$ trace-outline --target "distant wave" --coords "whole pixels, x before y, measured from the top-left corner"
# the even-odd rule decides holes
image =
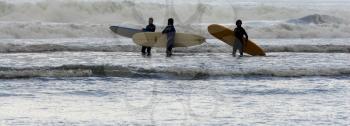
[[[350,36],[350,25],[344,24],[330,24],[308,25],[301,24],[287,23],[281,23],[272,26],[266,27],[257,27],[259,28],[251,27],[247,26],[247,30],[250,35],[259,38],[349,38]]]
[[[110,25],[106,24],[86,24],[64,23],[54,23],[32,22],[0,22],[0,38],[17,39],[34,39],[67,38],[80,38],[84,37],[101,38],[114,38],[119,36],[108,29]],[[254,38],[350,38],[350,25],[342,24],[330,24],[308,25],[281,22],[279,23],[267,26],[262,25],[255,27],[257,24],[253,27],[249,25],[245,26],[247,31],[250,36],[254,36]],[[207,25],[176,25],[176,27],[179,32],[199,34],[207,38],[213,38],[207,31]],[[125,26],[142,28],[144,26],[138,25],[134,25],[120,24]],[[233,28],[235,25],[226,25],[226,27]],[[157,31],[163,28],[159,25]]]
[[[110,38],[116,35],[113,33],[108,29],[109,25],[91,24],[84,24],[62,23],[53,23],[31,22],[2,22],[4,23],[0,23],[0,37],[3,38],[13,38],[18,39],[27,38],[43,38],[41,39],[48,38],[69,38],[92,37],[99,37]]]
[[[350,68],[336,68],[302,69],[246,69],[218,70],[213,69],[213,70],[208,69],[196,68],[175,68],[171,67],[157,68],[147,68],[128,66],[95,66],[73,65],[66,65],[68,66],[54,67],[48,67],[26,68],[0,68],[0,79],[22,78],[45,77],[128,77],[157,78],[180,79],[203,79],[212,77],[229,76],[227,77],[236,76],[262,76],[285,77],[314,76],[346,76],[350,75]]]
[[[66,1],[52,0],[30,3],[20,3],[0,2],[0,38],[72,38],[89,37],[110,38],[116,36],[107,28],[111,25],[137,26],[137,28],[142,28],[147,22],[147,17],[155,17],[155,22],[158,27],[157,31],[163,28],[166,21],[167,13],[175,18],[178,31],[183,32],[199,34],[209,38],[213,37],[207,33],[207,25],[201,25],[199,24],[224,23],[233,23],[234,18],[243,18],[248,22],[251,20],[261,21],[263,23],[251,25],[248,23],[244,25],[250,35],[256,38],[329,38],[350,37],[350,26],[347,20],[348,12],[344,12],[340,11],[332,16],[326,11],[308,12],[310,11],[288,9],[262,5],[247,8],[239,6],[222,5],[198,4],[176,4],[173,8],[183,8],[174,10],[177,12],[167,12],[165,3],[149,3],[126,1]],[[268,25],[262,20],[275,21],[284,20],[279,23]],[[234,25],[227,25],[232,29]],[[289,12],[295,11],[294,14]],[[158,13],[160,9],[162,13]],[[311,15],[309,13],[317,13]]]
[[[313,14],[314,15],[309,15],[298,19],[294,19],[288,20],[289,23],[306,24],[346,24],[350,23],[345,20],[334,16],[327,15]]]
[[[98,52],[138,52],[140,47],[136,45],[130,45],[102,46],[89,47],[75,46],[69,46],[52,44],[32,45],[27,45],[25,46],[21,45],[17,45],[13,44],[5,45],[0,44],[0,52],[3,53],[27,53],[34,52],[32,53],[38,52],[36,53],[43,52],[58,52],[62,51],[73,52],[85,52],[89,51]]]
[[[312,21],[317,23],[333,21],[339,22],[339,16],[345,19],[349,16],[347,11],[339,11],[335,14],[325,10],[324,12],[321,8],[318,10],[303,10],[295,8],[290,8],[264,5],[264,4],[248,7],[243,6],[239,4],[234,5],[230,5],[230,3],[210,4],[207,2],[202,2],[198,1],[192,2],[188,1],[184,2],[174,2],[177,4],[165,5],[170,3],[164,0],[151,2],[149,1],[142,1],[122,0],[118,1],[108,0],[76,0],[72,1],[62,0],[45,0],[37,2],[31,2],[21,3],[0,1],[0,8],[1,6],[0,17],[0,21],[27,21],[31,22],[35,21],[69,23],[76,23],[87,22],[99,24],[110,23],[122,23],[129,22],[138,24],[143,23],[147,24],[147,18],[151,16],[155,18],[157,23],[165,23],[167,15],[174,16],[176,20],[181,20],[176,18],[183,18],[182,22],[195,23],[213,22],[221,21],[233,23],[235,18],[243,18],[247,20],[281,20],[307,16],[296,20],[309,22]],[[173,6],[176,12],[167,12],[167,6]],[[201,14],[205,15],[199,19],[195,16],[201,16]],[[200,13],[196,13],[197,10],[201,11]],[[313,16],[309,14],[315,13]],[[191,19],[187,21],[186,19]]]
[[[74,45],[74,43],[71,45],[63,43],[59,44],[51,44],[47,43],[39,44],[4,43],[0,43],[0,53],[18,53],[53,52],[60,52],[64,51],[73,52],[89,52],[87,51],[96,52],[139,52],[141,47],[130,42],[129,44],[118,44],[118,40],[114,43],[100,44],[97,42],[93,45],[86,44]],[[325,53],[350,53],[350,45],[333,45],[329,44],[327,45],[308,45],[296,44],[294,45],[259,45],[267,52],[302,52]],[[225,53],[233,51],[231,47],[220,43],[216,44],[212,43],[206,43],[202,45],[186,48],[177,48],[174,50],[175,52],[192,53]],[[164,52],[164,50],[156,48],[156,52]]]

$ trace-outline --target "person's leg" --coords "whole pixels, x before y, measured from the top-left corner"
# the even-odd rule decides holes
[[[243,44],[240,40],[238,47],[240,53],[240,57],[244,56],[243,55]]]
[[[232,55],[234,58],[236,55],[236,50],[237,50],[236,46],[233,46],[233,50]]]
[[[171,53],[171,49],[170,42],[168,40],[166,51],[166,56],[168,57],[172,56],[169,54]]]
[[[172,50],[168,47],[167,46],[166,52],[166,56],[169,57],[171,56],[171,51],[169,50]]]
[[[239,43],[238,39],[236,39],[234,40],[233,49],[232,56],[235,57],[236,56],[236,52],[238,48],[238,44],[236,43]]]
[[[172,50],[173,46],[170,44],[167,48],[166,54],[168,58],[169,57],[172,55]]]
[[[151,47],[147,47],[147,55],[151,55]]]
[[[172,49],[174,45],[175,39],[175,33],[171,33],[167,35],[168,39],[167,37],[168,41],[167,46],[167,57],[170,57],[172,54]]]
[[[172,50],[174,46],[174,40],[173,40],[170,45],[169,49],[170,53],[170,57],[172,54]]]
[[[146,54],[146,47],[144,46],[143,45],[141,51],[143,56],[144,55]]]
[[[173,47],[172,45],[169,50],[170,51],[170,55],[172,55],[172,51]]]
[[[167,48],[167,52],[165,53],[167,53],[167,57],[173,56],[172,55],[172,50],[173,46],[171,45]]]

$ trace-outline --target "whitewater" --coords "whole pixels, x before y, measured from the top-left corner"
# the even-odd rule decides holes
[[[22,0],[0,0],[0,126],[11,126],[24,125],[28,126],[95,125],[103,126],[116,125],[201,125],[205,126],[224,125],[303,125],[309,126],[336,125],[345,126],[350,124],[350,9],[350,1],[344,0],[247,0],[243,1],[223,0],[175,0]],[[164,49],[152,48],[152,57],[142,57],[140,51],[141,47],[133,43],[131,39],[120,36],[110,31],[108,26],[115,25],[140,29],[146,26],[148,17],[155,18],[156,31],[161,31],[165,26],[168,17],[174,17],[177,31],[201,35],[207,38],[205,44],[187,48],[175,48],[173,57],[166,58]],[[207,31],[207,26],[211,24],[220,24],[233,29],[235,19],[242,19],[250,38],[266,51],[267,57],[254,57],[247,55],[241,58],[231,57],[232,48],[211,36]]]

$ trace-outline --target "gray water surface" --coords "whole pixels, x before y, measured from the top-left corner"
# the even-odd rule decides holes
[[[0,87],[0,125],[7,125],[206,125],[210,126],[215,125],[315,125],[349,125],[350,110],[349,101],[350,77],[312,77],[290,78],[260,77],[238,77],[236,78],[222,78],[199,80],[173,80],[134,78],[36,78],[30,79],[2,80]]]

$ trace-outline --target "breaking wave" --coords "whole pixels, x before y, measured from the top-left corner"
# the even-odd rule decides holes
[[[349,38],[350,36],[350,25],[336,24],[331,24],[311,25],[303,25],[286,23],[282,23],[270,27],[256,28],[249,28],[248,26],[248,30],[252,37],[253,36],[257,36],[257,38],[307,38]]]
[[[324,15],[316,14],[312,14],[314,15],[310,15],[297,19],[293,19],[288,21],[288,22],[293,23],[299,24],[297,23],[304,24],[346,24],[350,23],[345,20],[334,16]]]
[[[158,30],[163,28],[167,18],[171,16],[175,18],[178,31],[199,34],[209,38],[212,37],[206,32],[207,24],[216,23],[226,24],[234,22],[234,19],[241,18],[245,21],[257,21],[257,24],[244,24],[248,30],[249,34],[255,38],[329,38],[350,37],[350,25],[346,19],[350,16],[348,11],[339,11],[333,17],[331,12],[319,10],[315,11],[305,10],[297,10],[290,8],[260,5],[253,7],[244,7],[237,5],[214,5],[205,3],[193,4],[185,4],[181,3],[172,5],[174,7],[169,7],[164,1],[156,3],[125,1],[67,1],[51,0],[29,3],[20,3],[0,2],[0,38],[72,38],[87,37],[110,38],[116,36],[107,28],[111,25],[118,25],[131,26],[141,28],[147,23],[146,19],[149,17],[154,17]],[[266,21],[273,21],[266,27]],[[230,28],[234,25],[226,25]],[[275,23],[276,20],[281,22]]]
[[[99,38],[113,38],[119,36],[112,32],[108,29],[110,25],[104,24],[85,24],[63,23],[59,23],[25,22],[12,22],[0,23],[0,37],[10,39],[39,39],[62,38],[80,38],[84,37]],[[350,38],[350,25],[340,24],[331,24],[309,25],[303,25],[288,23],[282,23],[264,27],[255,27],[247,25],[246,28],[249,35],[255,38]],[[177,29],[181,32],[198,34],[203,36],[207,38],[213,38],[206,30],[207,25],[200,25],[202,26],[194,25],[176,25]],[[142,28],[142,25],[126,25],[129,27],[135,27]],[[228,27],[233,28],[233,25],[225,25]],[[163,28],[160,25],[158,29],[159,30]]]
[[[168,67],[158,68],[147,68],[128,66],[95,66],[73,65],[66,65],[68,66],[54,67],[20,68],[0,68],[0,78],[3,79],[22,78],[45,77],[127,77],[136,78],[140,77],[145,78],[153,78],[176,79],[202,79],[214,77],[229,76],[227,77],[238,76],[262,76],[285,77],[315,76],[346,76],[350,75],[350,68],[343,68],[335,69],[337,68],[299,69],[258,69],[250,69],[242,70],[244,69],[221,70],[214,70],[199,68],[187,68],[185,69]]]
[[[114,36],[116,36],[108,29],[109,25],[89,24],[84,24],[62,23],[51,23],[33,22],[27,23],[29,22],[6,22],[4,23],[0,23],[0,37],[3,38],[11,38],[18,39],[27,38],[25,39],[32,38],[39,38],[43,39],[48,38],[70,38],[91,37],[99,37],[110,38]]]

